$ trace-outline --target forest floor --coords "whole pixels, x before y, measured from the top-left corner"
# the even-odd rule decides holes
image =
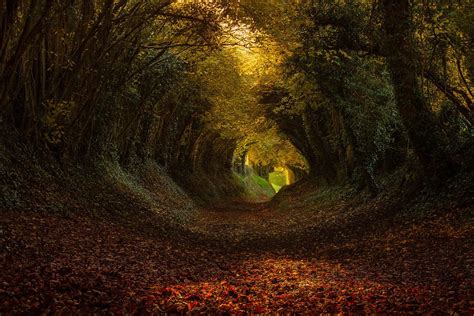
[[[289,199],[293,194],[282,193],[281,201],[264,204],[233,203],[226,207],[199,209],[188,224],[188,232],[176,237],[164,237],[105,218],[92,217],[76,211],[65,215],[47,211],[3,212],[0,222],[1,265],[0,274],[0,314],[35,313],[111,313],[115,314],[208,313],[254,314],[276,312],[380,313],[397,312],[417,314],[474,314],[473,272],[474,267],[473,240],[474,233],[472,196],[467,196],[463,202],[427,215],[393,215],[384,196],[369,201],[349,199],[325,199],[325,195],[300,192],[299,198]]]
[[[14,141],[8,148],[0,146],[0,226],[0,315],[19,314],[150,314],[195,312],[210,313],[253,314],[276,312],[387,313],[395,311],[405,313],[474,314],[473,274],[474,260],[474,185],[471,174],[463,179],[445,183],[439,190],[417,186],[395,181],[386,183],[384,192],[373,198],[342,188],[319,188],[309,183],[282,191],[269,203],[253,204],[233,200],[201,208],[153,162],[140,163],[137,167],[123,168],[116,163],[103,162],[90,165],[58,165],[53,161],[35,161],[28,150],[18,150]]]

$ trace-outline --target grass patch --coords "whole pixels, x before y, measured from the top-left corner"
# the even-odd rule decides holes
[[[281,188],[287,185],[287,178],[285,172],[275,171],[269,174],[269,182],[272,186],[274,188],[275,192],[279,192]]]
[[[244,175],[236,174],[236,176],[239,182],[244,188],[247,196],[253,199],[260,198],[270,198],[274,196],[276,192],[270,182],[263,178],[255,174]]]

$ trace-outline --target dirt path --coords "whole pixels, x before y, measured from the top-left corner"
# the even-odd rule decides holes
[[[317,243],[312,240],[284,247],[277,243],[263,247],[242,242],[245,236],[266,238],[283,227],[286,217],[263,206],[248,208],[244,205],[234,205],[228,209],[203,210],[191,229],[197,233],[182,240],[167,240],[143,234],[106,221],[93,220],[75,215],[67,218],[45,214],[19,213],[5,212],[1,220],[0,314],[21,313],[95,313],[106,312],[121,313],[208,312],[253,313],[286,312],[360,312],[451,313],[458,312],[468,314],[473,313],[472,270],[474,263],[472,255],[472,225],[465,223],[461,225],[443,218],[401,229],[395,228],[385,233],[329,243]]]

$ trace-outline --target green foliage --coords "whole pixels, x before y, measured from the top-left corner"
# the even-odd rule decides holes
[[[294,140],[310,159],[311,169],[328,169],[328,165],[338,164],[335,169],[348,171],[359,182],[364,182],[375,188],[374,173],[390,155],[398,157],[405,155],[407,145],[403,140],[407,137],[398,111],[406,105],[396,103],[391,79],[387,70],[383,50],[385,38],[379,7],[368,1],[355,0],[338,2],[316,1],[301,4],[293,13],[288,13],[287,27],[298,25],[298,33],[292,32],[292,54],[286,58],[287,77],[273,85],[288,92],[272,110],[275,116],[287,130],[301,128],[293,136]],[[448,1],[437,4],[417,2],[413,4],[414,16],[413,26],[417,35],[416,42],[409,43],[422,53],[419,63],[431,62],[423,66],[429,72],[417,74],[425,77],[426,96],[432,108],[438,111],[447,97],[470,123],[463,123],[461,116],[448,122],[451,135],[453,145],[467,134],[460,135],[472,121],[466,107],[472,107],[472,99],[469,95],[469,81],[463,78],[464,58],[469,46],[459,28],[464,26],[464,34],[468,34],[469,26],[459,21],[467,21],[464,10],[471,5]],[[415,131],[409,135],[415,135],[424,131]],[[461,16],[456,24],[454,16]],[[469,140],[465,139],[461,143],[467,144]],[[332,162],[337,155],[338,161]],[[467,65],[470,59],[466,56]],[[330,173],[327,178],[333,177]]]
[[[265,166],[276,166],[291,165],[304,168],[306,163],[303,157],[289,141],[285,135],[279,132],[274,122],[266,118],[266,108],[260,105],[258,99],[259,87],[261,83],[276,77],[274,67],[269,67],[268,60],[274,55],[257,47],[249,49],[240,47],[231,47],[215,53],[198,65],[195,75],[201,83],[203,94],[212,102],[212,107],[206,114],[205,121],[207,129],[218,131],[220,136],[237,142],[237,147],[234,156],[241,157],[251,150],[255,153],[252,159],[253,164]],[[250,31],[245,29],[238,32],[244,32],[243,36]]]
[[[265,179],[252,173],[247,175],[234,174],[244,188],[247,196],[252,199],[270,198],[275,195],[275,191],[271,184]]]
[[[277,192],[284,186],[287,184],[286,181],[286,175],[282,172],[276,171],[269,173],[269,180],[268,180],[272,186],[275,190]]]
[[[454,21],[457,25],[461,34],[458,35],[458,43],[461,43],[463,48],[466,60],[466,68],[468,69],[471,85],[474,83],[474,26],[472,22],[474,19],[474,0],[466,0],[464,6],[461,6],[459,9],[452,13]]]
[[[395,105],[393,91],[385,65],[378,59],[369,59],[350,52],[326,50],[324,37],[321,43],[315,40],[313,34],[307,33],[302,38],[304,44],[287,63],[290,70],[287,83],[290,97],[282,101],[293,105],[286,111],[284,104],[275,110],[281,115],[291,116],[297,114],[302,115],[308,109],[315,112],[322,108],[327,112],[335,115],[332,122],[327,122],[329,130],[324,140],[334,153],[341,152],[341,147],[346,153],[347,148],[353,148],[354,158],[342,156],[340,160],[355,159],[355,168],[362,168],[372,174],[388,148],[393,145],[394,133],[400,130],[400,120]]]
[[[410,2],[410,16],[405,21],[412,38],[407,39],[408,70],[409,86],[420,87],[420,106],[395,100],[393,81],[387,69],[387,35],[384,29],[384,4],[366,0],[293,2],[283,1],[90,1],[82,0],[70,2],[39,0],[9,5],[0,11],[2,41],[0,45],[0,123],[19,131],[34,146],[53,150],[57,158],[107,156],[118,163],[135,163],[151,158],[182,177],[203,173],[212,178],[233,166],[243,166],[244,158],[267,173],[274,167],[312,168],[312,175],[324,177],[327,181],[352,179],[376,187],[375,174],[390,160],[389,155],[405,156],[409,147],[443,147],[413,135],[431,135],[425,125],[418,131],[404,117],[399,115],[406,106],[412,106],[416,112],[430,114],[432,109],[446,126],[438,129],[435,120],[429,125],[451,138],[450,150],[456,151],[468,146],[472,140],[472,108],[473,52],[472,1]],[[264,185],[258,178],[251,183]],[[269,101],[263,100],[269,91]],[[393,73],[394,64],[388,63]]]

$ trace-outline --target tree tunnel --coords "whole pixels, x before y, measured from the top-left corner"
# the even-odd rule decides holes
[[[155,159],[165,166],[171,175],[183,186],[202,200],[209,201],[226,198],[242,198],[252,201],[269,199],[283,187],[293,184],[307,175],[307,165],[306,160],[286,136],[273,126],[271,130],[263,130],[250,139],[240,135],[226,137],[203,121],[205,112],[180,110],[172,112],[173,116],[161,121],[163,125],[157,128],[162,132],[157,138],[156,148],[166,148],[155,153]],[[208,109],[212,111],[212,105],[208,104]]]
[[[205,199],[244,194],[271,196],[282,187],[306,178],[318,185],[349,183],[360,190],[367,189],[375,195],[380,189],[380,178],[414,159],[428,172],[435,164],[440,173],[448,173],[470,165],[471,160],[452,157],[472,157],[472,55],[465,45],[473,35],[460,3],[445,8],[411,8],[407,0],[374,2],[358,1],[295,3],[264,1],[92,1],[56,2],[45,0],[23,4],[11,0],[1,6],[0,81],[1,124],[5,130],[14,131],[29,146],[60,161],[110,159],[126,165],[152,160],[160,164],[183,186]],[[446,10],[456,17],[456,22],[432,20],[436,27],[419,27],[418,23],[437,10]],[[440,45],[429,31],[448,25],[454,41]]]
[[[473,315],[474,203],[474,0],[0,0],[0,315],[337,315],[444,315]]]

